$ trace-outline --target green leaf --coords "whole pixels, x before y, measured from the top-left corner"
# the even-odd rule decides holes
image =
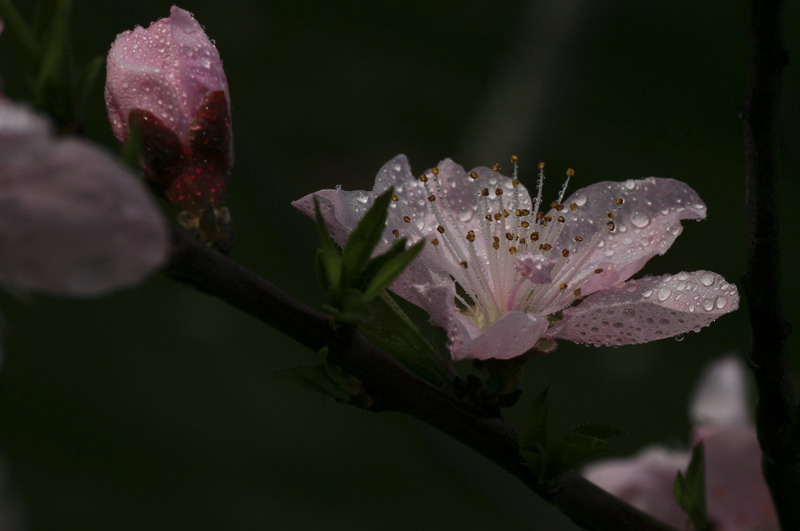
[[[410,370],[425,379],[439,385],[451,380],[454,372],[449,355],[438,350],[424,338],[416,326],[388,293],[382,292],[370,302],[371,315],[369,319],[360,323],[358,329],[371,343],[393,356]]]
[[[343,249],[342,268],[343,285],[354,285],[366,268],[372,254],[384,231],[388,214],[388,208],[393,192],[391,188],[375,199],[373,205],[359,222],[348,239]]]
[[[365,393],[362,387],[355,378],[344,373],[339,369],[326,361],[327,348],[322,350],[323,363],[311,366],[300,367],[276,372],[275,377],[284,381],[296,384],[318,393],[332,397],[338,401],[349,403],[359,402]]]
[[[371,300],[388,287],[420,253],[427,241],[424,238],[406,250],[405,248],[405,238],[395,243],[390,250],[373,260],[369,265],[365,274],[372,276],[364,293],[367,300]],[[372,268],[376,269],[374,276],[369,273]],[[396,247],[400,247],[400,252],[392,252]]]
[[[317,258],[317,268],[320,281],[330,298],[336,299],[340,296],[342,287],[341,281],[342,263],[342,258],[336,245],[330,237],[327,226],[321,212],[318,199],[314,196],[314,202],[315,214],[320,244],[320,249]],[[330,302],[339,303],[337,299]]]
[[[685,475],[678,471],[673,488],[674,495],[678,503],[688,515],[695,531],[710,531],[712,527],[708,524],[705,492],[704,455],[704,447],[702,441],[695,446]]]
[[[535,451],[543,451],[547,449],[549,443],[547,427],[549,406],[548,401],[549,388],[545,388],[536,398],[527,417],[526,417],[524,426],[520,436],[520,447],[522,450]]]
[[[103,68],[105,60],[105,56],[97,56],[87,64],[83,68],[78,79],[75,91],[76,96],[75,107],[75,114],[77,118],[82,120],[92,91]]]
[[[71,83],[68,78],[71,56],[70,57],[69,25],[72,0],[56,0],[54,9],[48,13],[47,30],[42,35],[44,39],[43,48],[35,84],[38,105],[46,109],[63,122],[71,117],[72,110],[71,89]]]

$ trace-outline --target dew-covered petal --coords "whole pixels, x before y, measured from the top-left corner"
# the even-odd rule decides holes
[[[563,204],[578,207],[570,211],[555,248],[574,246],[575,238],[581,238],[585,245],[594,245],[589,255],[581,259],[582,276],[589,279],[581,288],[584,295],[607,288],[627,279],[640,270],[649,259],[666,251],[682,231],[681,219],[703,219],[706,215],[706,207],[694,190],[684,183],[671,179],[649,177],[645,179],[597,183],[576,191]],[[603,274],[591,274],[596,269],[603,269]],[[593,240],[594,235],[599,234],[599,240]]]
[[[348,191],[327,189],[313,193],[293,202],[292,205],[306,215],[315,220],[314,196],[319,204],[320,212],[327,226],[332,239],[342,247],[350,234],[355,228],[360,220],[373,204],[375,195],[371,192],[363,191]]]
[[[138,27],[117,36],[108,54],[105,96],[110,121],[116,137],[122,141],[127,137],[129,113],[136,108],[150,112],[174,131],[185,145],[189,141],[190,127],[202,102],[209,92],[224,91],[230,108],[227,83],[218,51],[208,38],[202,28],[189,12],[173,6],[169,18],[160,19],[146,28]]]
[[[676,451],[655,445],[644,448],[635,456],[628,458],[601,460],[586,467],[582,472],[583,476],[608,492],[669,525],[683,529],[688,519],[685,513],[675,500],[673,493],[673,485],[678,471],[685,471],[689,461],[689,453],[685,451]]]
[[[515,270],[522,276],[528,279],[535,284],[545,284],[551,282],[552,270],[556,263],[554,260],[547,258],[540,254],[529,254],[516,259],[514,266]]]
[[[694,426],[722,426],[745,425],[749,423],[749,416],[746,392],[746,374],[744,366],[740,358],[733,355],[729,355],[711,362],[704,370],[699,383],[696,387],[690,405],[690,418]]]
[[[735,286],[716,273],[705,271],[630,280],[620,286],[597,292],[586,298],[578,305],[564,310],[562,319],[553,326],[546,336],[599,346],[611,346],[642,343],[699,330],[723,315],[738,308],[738,294]]]
[[[459,348],[451,348],[451,352],[454,359],[509,359],[520,355],[533,348],[548,327],[548,319],[543,316],[516,311],[508,311],[485,329],[465,326],[471,337],[463,341]],[[466,325],[471,323],[466,316],[457,314],[456,318]]]
[[[30,150],[38,155],[6,157],[6,143],[0,146],[0,284],[10,289],[51,294],[87,296],[95,295],[138,282],[165,261],[169,242],[166,227],[154,204],[135,176],[105,152],[83,140],[75,139],[53,140],[46,135],[30,144]],[[49,146],[42,152],[40,145]],[[0,110],[0,124],[4,114]]]
[[[747,531],[755,529],[777,529],[777,517],[765,482],[761,470],[761,452],[754,427],[747,424],[726,425],[695,429],[694,442],[703,441],[705,446],[706,494],[709,517],[715,528],[733,531]]]

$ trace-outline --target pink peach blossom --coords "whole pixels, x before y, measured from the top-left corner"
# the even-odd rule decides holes
[[[682,230],[681,219],[703,219],[707,209],[694,191],[679,181],[655,178],[599,183],[580,189],[563,201],[566,184],[548,212],[542,209],[542,176],[540,172],[537,196],[533,200],[515,173],[512,179],[484,166],[468,172],[448,158],[415,179],[405,156],[401,155],[388,162],[377,175],[373,191],[322,190],[296,201],[294,205],[309,216],[314,216],[313,199],[316,195],[332,237],[341,245],[379,194],[393,186],[395,193],[381,247],[386,248],[399,236],[414,241],[425,238],[431,243],[391,287],[395,293],[426,310],[433,323],[447,330],[452,358],[511,358],[532,349],[540,339],[563,339],[595,345],[616,345],[640,343],[696,331],[739,306],[736,287],[714,273],[705,271],[629,280],[652,257],[665,252]]]
[[[184,209],[197,210],[208,204],[218,206],[224,201],[225,187],[233,161],[233,150],[228,86],[219,53],[200,25],[189,12],[173,6],[169,18],[160,19],[146,28],[138,27],[117,36],[108,54],[105,94],[108,115],[115,135],[121,141],[126,140],[131,123],[136,123],[140,129],[144,146],[144,165],[148,179],[160,188],[170,201]]]
[[[738,359],[730,357],[716,361],[707,368],[692,401],[691,416],[694,427],[692,438],[693,444],[703,440],[705,448],[706,493],[708,517],[715,530],[728,531],[768,530],[778,528],[777,519],[760,467],[761,455],[754,427],[747,416],[744,369]],[[650,446],[631,458],[611,459],[594,463],[584,470],[583,475],[602,488],[661,520],[674,526],[685,528],[689,519],[674,499],[673,486],[677,472],[686,470],[690,457],[688,450],[671,450],[661,446]]]
[[[100,294],[139,282],[166,261],[169,239],[166,226],[152,200],[134,175],[103,150],[81,139],[68,137],[54,138],[46,120],[19,106],[0,100],[0,286],[10,290],[58,295],[89,296]]]

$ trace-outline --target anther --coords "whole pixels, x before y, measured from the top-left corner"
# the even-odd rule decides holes
[[[436,196],[434,194],[430,194],[428,197],[428,199],[431,203],[432,202],[436,200]]]
[[[558,216],[557,221],[561,223],[564,223],[566,220],[564,216]]]
[[[571,211],[573,211],[577,210],[578,206],[577,204],[573,202],[574,203],[570,203],[569,207]]]
[[[576,297],[580,297],[581,295],[581,289],[579,288],[573,291],[574,296]]]
[[[514,235],[511,233],[509,232],[505,234],[506,239],[510,241],[514,239]]]
[[[500,212],[494,214],[494,220],[499,221],[503,216]]]
[[[514,187],[518,187],[520,184],[520,180],[515,178],[513,179],[512,180],[512,186]]]
[[[470,172],[469,176],[474,180],[478,179],[479,175],[478,176],[477,172],[471,171],[473,172]]]
[[[616,226],[614,222],[613,221],[609,221],[607,224],[607,226],[611,232],[614,232],[616,228]]]
[[[428,178],[425,174],[421,174],[423,175],[420,175],[419,180],[424,183],[426,183],[428,182]]]
[[[489,191],[488,188],[484,188],[481,192],[482,197],[483,196],[487,196],[489,195]]]
[[[539,235],[538,231],[535,231],[531,233],[530,237],[531,241],[538,241],[539,237]]]
[[[393,231],[392,229],[392,234],[393,234],[395,238],[399,238],[400,234],[400,231],[396,229],[394,229]]]
[[[531,215],[530,214],[530,210],[526,209],[522,209],[521,212],[523,216]]]
[[[608,218],[614,220],[616,216],[615,212],[611,211],[610,211],[606,214]]]
[[[580,242],[584,241],[584,238],[580,236],[576,236],[575,239],[576,242]]]
[[[500,171],[500,167],[499,163],[494,163],[492,167],[492,170],[496,172]]]
[[[562,256],[566,258],[567,257],[569,256],[570,252],[568,249],[563,249],[561,252]]]
[[[531,224],[527,221],[523,221],[519,224],[524,228],[528,228],[530,225]]]
[[[569,178],[570,177],[574,176],[575,172],[575,170],[571,168],[568,168],[566,172],[566,174]]]
[[[476,238],[475,232],[472,230],[471,230],[467,233],[466,238],[467,240],[471,242],[474,242]]]
[[[392,201],[398,201],[399,199],[399,197],[395,194],[393,194],[392,197]]]
[[[545,167],[545,163],[543,162],[539,162],[538,164],[538,168],[539,170],[543,170]]]
[[[596,274],[599,274],[603,272],[604,270],[602,268],[598,268],[594,270],[595,275]]]
[[[466,269],[468,268],[468,264],[466,260],[462,260],[461,259],[460,264],[464,269]]]
[[[487,214],[485,217],[486,220],[488,221],[492,221],[492,216],[491,214]]]
[[[559,286],[560,290],[564,290],[567,289],[568,285],[569,284],[563,283],[559,284]]]
[[[512,247],[509,248],[509,253],[513,255],[513,254],[517,254],[518,251],[517,248],[512,246]]]
[[[543,212],[540,211],[536,213],[535,218],[538,220],[542,219],[545,216]]]
[[[437,175],[439,174],[439,170],[438,167],[435,167],[431,169],[431,173],[435,174],[433,175]]]
[[[511,162],[514,163],[519,162],[519,157],[516,155],[512,155],[510,159]]]
[[[503,194],[503,190],[499,188],[498,187],[495,191],[495,195],[498,196],[502,195]]]
[[[403,219],[404,222],[409,223],[410,223],[411,219],[409,216],[404,216]]]
[[[439,245],[439,240],[435,238],[431,240],[432,245],[437,246]]]
[[[622,198],[615,198],[614,202],[615,202],[616,205],[622,205],[624,201],[624,199]]]
[[[444,234],[445,230],[445,228],[441,225],[437,227],[437,231],[441,234]]]
[[[539,247],[540,250],[548,251],[552,249],[552,245],[548,243],[544,243],[546,244],[541,244]]]

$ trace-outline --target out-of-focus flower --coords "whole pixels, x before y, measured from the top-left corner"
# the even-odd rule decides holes
[[[47,120],[15,105],[0,99],[0,286],[15,291],[74,296],[93,296],[139,282],[165,261],[169,243],[167,229],[152,200],[133,174],[101,149],[81,139],[53,137]]]
[[[233,162],[233,150],[228,86],[219,53],[200,25],[189,12],[173,6],[169,18],[160,19],[146,28],[138,27],[117,36],[108,54],[105,96],[109,118],[115,135],[121,142],[126,139],[131,125],[138,127],[141,135],[146,176],[173,204],[196,213],[207,206],[218,207],[224,202],[226,185]]]
[[[694,427],[693,442],[704,441],[707,508],[709,519],[717,531],[740,531],[778,529],[777,519],[760,467],[761,453],[754,428],[748,419],[745,396],[745,378],[743,366],[734,356],[715,361],[706,369],[691,404],[691,416]],[[584,470],[585,477],[611,493],[665,522],[674,526],[684,527],[689,519],[674,500],[673,485],[678,471],[686,471],[690,457],[689,452],[671,450],[661,446],[650,446],[631,458],[604,460],[591,465]]]
[[[739,306],[736,287],[715,273],[704,271],[626,281],[652,257],[665,252],[682,230],[681,219],[703,219],[707,209],[693,190],[679,181],[658,178],[598,183],[579,190],[563,201],[566,183],[548,211],[541,210],[543,173],[539,177],[537,196],[533,200],[514,172],[512,179],[484,166],[468,172],[448,158],[415,179],[405,155],[387,162],[377,175],[373,191],[322,190],[293,203],[305,214],[314,216],[313,195],[318,198],[323,216],[335,241],[342,244],[378,195],[392,186],[395,191],[381,248],[387,248],[395,238],[405,237],[413,242],[425,237],[431,243],[391,287],[395,293],[428,311],[433,323],[447,330],[452,358],[510,358],[527,352],[541,339],[563,339],[595,345],[618,345],[640,343],[696,331]]]

